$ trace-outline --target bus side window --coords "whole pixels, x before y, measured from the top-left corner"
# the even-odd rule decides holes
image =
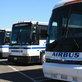
[[[5,43],[8,44],[10,43],[10,32],[8,32],[7,34],[6,32]]]
[[[52,23],[52,27],[50,29],[50,37],[49,35],[50,39],[50,43],[53,43],[56,39],[57,41],[57,29],[58,23],[54,21]]]
[[[40,37],[42,40],[45,40],[47,36],[47,30],[41,30]]]
[[[39,33],[39,38],[42,40],[46,40],[47,36],[47,28],[48,30],[47,26],[42,26],[40,27],[39,25],[39,30],[40,28]]]
[[[37,35],[38,34],[34,33],[32,35],[32,45],[38,45],[39,44],[39,40]]]

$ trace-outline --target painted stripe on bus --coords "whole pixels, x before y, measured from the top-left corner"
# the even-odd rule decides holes
[[[50,59],[46,59],[46,62],[52,63],[65,64],[79,64],[80,62],[81,61],[73,60],[63,60],[65,61],[61,60],[56,60]]]
[[[0,48],[9,48],[9,46],[0,46]]]
[[[9,47],[9,49],[45,49],[47,47]]]

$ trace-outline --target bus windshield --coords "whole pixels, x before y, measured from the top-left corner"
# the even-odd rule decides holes
[[[80,6],[76,8],[76,5],[72,5],[74,6],[70,5],[72,6],[70,9],[70,6],[66,6],[65,8],[65,6],[58,9],[53,10],[53,12],[50,20],[48,32],[49,35],[47,43],[53,43],[55,41],[60,39],[60,40],[64,38],[64,39],[67,38],[74,38],[72,39],[77,38],[82,38],[82,11],[81,13],[82,10],[78,10]]]
[[[23,24],[25,25],[21,24],[16,24],[18,25],[14,25],[12,31],[11,44],[17,44],[15,45],[20,44],[30,44],[30,40],[31,30],[31,24]]]
[[[82,13],[80,14],[74,13],[72,14],[71,15],[69,20],[68,29],[69,27],[68,32],[68,37],[81,38],[82,38]]]
[[[4,30],[0,30],[0,45],[4,44],[5,38],[5,31]]]

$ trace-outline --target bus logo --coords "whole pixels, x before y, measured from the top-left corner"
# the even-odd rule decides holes
[[[51,55],[57,57],[67,57],[74,58],[72,57],[77,58],[78,58],[80,54],[77,52],[73,53],[69,52],[55,52]]]
[[[11,52],[21,52],[22,54],[23,50],[11,50]]]

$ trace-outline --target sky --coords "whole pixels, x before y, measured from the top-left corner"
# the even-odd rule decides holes
[[[53,7],[54,7],[57,2],[62,1],[60,0],[1,0],[0,3],[0,29],[11,29],[13,24],[18,22],[19,21],[36,21],[45,22],[49,22],[49,19],[51,15]]]

